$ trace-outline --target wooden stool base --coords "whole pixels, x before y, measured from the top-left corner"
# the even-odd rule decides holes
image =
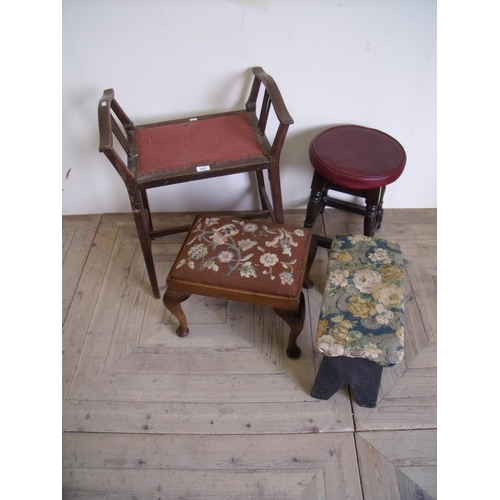
[[[318,399],[327,400],[337,392],[344,385],[349,385],[359,406],[372,408],[376,406],[382,373],[383,367],[373,362],[363,358],[350,358],[342,356],[336,357],[331,357],[323,356],[322,361],[312,389],[311,396]]]
[[[301,350],[296,343],[298,337],[302,331],[305,319],[305,299],[302,292],[300,298],[297,309],[274,308],[275,313],[284,320],[290,329],[288,346],[286,352],[289,358],[294,359],[298,359],[301,355]],[[179,321],[179,325],[176,330],[176,335],[180,337],[184,337],[188,335],[189,331],[187,324],[187,320],[180,304],[189,298],[191,294],[174,292],[174,291],[167,290],[163,298],[164,305],[175,317]]]

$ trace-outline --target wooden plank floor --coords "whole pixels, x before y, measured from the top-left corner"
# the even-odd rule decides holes
[[[303,353],[299,361],[286,358],[287,327],[269,308],[192,295],[184,307],[190,323],[190,335],[181,339],[175,335],[176,322],[160,301],[152,298],[132,217],[126,214],[63,217],[63,371],[62,375],[63,459],[63,499],[306,499],[436,499],[436,210],[390,210],[385,211],[383,226],[375,236],[399,241],[405,254],[406,308],[405,360],[395,368],[384,370],[377,408],[358,408],[345,387],[327,402],[309,396],[321,356],[312,349],[327,265],[327,250],[319,249],[311,273],[316,287],[306,292],[307,321],[298,341]],[[316,233],[330,235],[342,232],[362,233],[362,217],[336,210],[327,210],[314,229]],[[154,248],[158,278],[162,285],[182,242],[183,234],[155,239]],[[156,226],[186,224],[192,220],[191,214],[153,214]],[[286,223],[302,226],[305,211],[288,211]]]

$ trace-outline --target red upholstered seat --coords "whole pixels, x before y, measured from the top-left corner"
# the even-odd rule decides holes
[[[310,160],[315,170],[323,177],[332,183],[352,189],[372,189],[387,185],[397,180],[402,173],[406,163],[406,155],[404,150],[398,142],[390,136],[378,130],[354,125],[347,125],[330,128],[317,135],[310,144]]]
[[[259,158],[264,164],[268,161],[256,128],[252,125],[246,112],[237,112],[223,115],[195,118],[153,126],[137,127],[136,133],[137,161],[137,173],[138,177],[149,174],[169,170],[206,165],[222,162],[253,158]]]
[[[406,154],[400,143],[387,134],[378,130],[355,125],[343,125],[326,129],[315,137],[310,143],[309,152],[310,161],[315,170],[311,186],[311,191],[304,226],[309,228],[313,227],[317,218],[327,206],[356,213],[364,216],[364,236],[373,236],[376,229],[380,228],[383,216],[383,202],[386,186],[399,178],[405,168]],[[327,194],[331,190],[365,199],[365,206],[349,201],[332,197]],[[328,237],[318,241],[321,246],[328,248],[332,242]]]
[[[254,177],[260,208],[239,215],[242,219],[269,217],[275,223],[284,224],[284,217],[280,179],[279,160],[288,129],[293,122],[274,79],[260,67],[252,68],[253,78],[249,94],[243,109],[136,126],[116,100],[113,89],[105,89],[98,107],[99,139],[99,151],[106,155],[124,182],[128,193],[140,244],[154,296],[159,299],[160,295],[151,241],[154,239],[189,230],[190,225],[160,228],[154,228],[147,191],[156,188],[163,188],[170,185],[248,172]],[[219,183],[220,199],[224,203],[224,183]],[[268,118],[271,111],[276,119],[268,126]],[[114,142],[119,142],[120,149],[115,149]],[[269,180],[266,186],[265,172]],[[176,209],[172,202],[172,211]]]

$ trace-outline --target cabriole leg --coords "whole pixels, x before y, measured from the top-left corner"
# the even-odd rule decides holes
[[[187,324],[187,319],[181,307],[180,303],[188,299],[191,294],[187,293],[171,291],[167,289],[165,293],[163,298],[163,302],[165,306],[176,318],[180,323],[176,331],[177,336],[182,337],[186,336],[189,332]]]
[[[315,258],[317,251],[318,244],[315,238],[312,238],[311,241],[308,256],[306,267],[304,283],[303,284],[303,288],[307,289],[311,289],[314,285],[313,281],[309,278],[311,268]]]
[[[274,308],[275,313],[284,320],[290,328],[289,340],[288,347],[286,352],[289,358],[294,359],[298,359],[302,353],[296,343],[297,339],[303,328],[305,316],[305,299],[303,293],[301,293],[299,307],[297,310],[293,310],[278,308]]]

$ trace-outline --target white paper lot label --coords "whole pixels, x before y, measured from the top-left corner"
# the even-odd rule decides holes
[[[205,166],[200,166],[196,167],[197,172],[207,171],[210,170],[210,166],[208,165],[203,165]]]

